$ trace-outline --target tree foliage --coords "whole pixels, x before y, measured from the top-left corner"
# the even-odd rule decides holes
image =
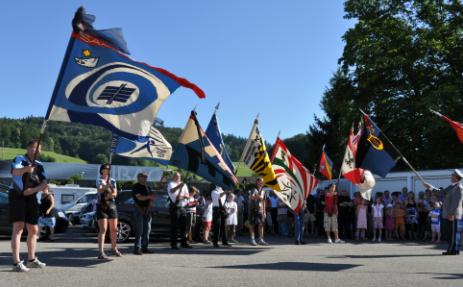
[[[345,47],[342,56],[339,60],[339,69],[333,76],[320,104],[326,115],[324,118],[315,118],[315,122],[309,129],[307,136],[307,149],[313,151],[305,163],[310,165],[318,161],[322,144],[326,144],[327,150],[337,166],[341,163],[347,137],[351,124],[359,121],[361,108],[369,113],[379,126],[411,162],[419,169],[449,168],[463,165],[463,147],[448,124],[429,112],[429,108],[437,110],[455,120],[463,121],[463,7],[461,1],[411,1],[389,0],[376,1],[364,0],[347,0],[345,4],[345,18],[357,20],[356,24],[344,34]],[[409,169],[403,163],[399,163],[397,169]]]

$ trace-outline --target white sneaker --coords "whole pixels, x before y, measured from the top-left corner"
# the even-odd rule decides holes
[[[330,244],[332,244],[333,243],[331,239],[332,238],[328,238],[328,241],[326,241]]]
[[[340,239],[336,239],[335,242],[336,243],[344,243],[346,242]]]
[[[378,237],[377,242],[382,242],[381,238],[379,238]]]
[[[31,269],[27,268],[24,264],[24,261],[22,261],[18,262],[15,266],[14,264],[12,271],[17,272],[27,272]]]
[[[46,266],[46,264],[38,260],[38,258],[36,258],[32,261],[28,261],[26,265],[29,268],[45,268]]]
[[[376,239],[375,236],[372,240],[373,242],[377,240]]]
[[[255,240],[256,239],[251,239],[251,245],[253,246],[257,246],[257,244]]]
[[[265,246],[269,244],[262,239],[260,239],[258,243],[260,245],[262,245]]]

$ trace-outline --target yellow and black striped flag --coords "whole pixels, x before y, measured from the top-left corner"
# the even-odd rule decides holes
[[[258,175],[261,176],[266,186],[274,190],[279,191],[281,190],[279,185],[273,168],[268,154],[266,149],[265,142],[263,138],[260,133],[258,126],[258,119],[256,118],[249,137],[245,146],[245,148],[241,156],[240,162],[244,162],[248,167]]]

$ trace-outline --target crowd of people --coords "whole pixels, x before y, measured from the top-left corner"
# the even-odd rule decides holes
[[[269,245],[264,238],[265,232],[294,239],[295,245],[304,245],[309,238],[325,237],[329,244],[343,243],[348,240],[380,242],[384,240],[419,240],[439,243],[443,234],[449,242],[448,248],[443,255],[458,255],[461,247],[463,189],[461,182],[463,175],[458,169],[451,174],[451,185],[444,189],[438,189],[426,183],[425,190],[416,194],[404,187],[401,192],[377,192],[371,201],[364,199],[358,191],[352,198],[346,190],[336,191],[337,186],[332,184],[311,194],[299,210],[291,210],[272,190],[264,189],[263,178],[258,178],[252,188],[245,190],[225,191],[217,185],[210,191],[201,191],[183,182],[180,173],[176,172],[167,186],[171,227],[171,249],[178,249],[178,238],[181,248],[192,248],[191,242],[211,243],[214,248],[231,247],[231,243],[238,243],[238,238],[249,236],[250,245]],[[24,272],[32,268],[44,268],[47,264],[40,262],[35,253],[39,226],[54,228],[54,223],[50,213],[53,206],[53,199],[48,190],[46,173],[41,163],[33,160],[40,152],[40,144],[35,139],[27,145],[26,154],[17,156],[13,161],[11,167],[13,183],[9,193],[10,220],[13,227],[11,242],[14,271]],[[116,180],[111,177],[111,164],[103,164],[100,168],[100,174],[96,181],[98,196],[96,207],[96,216],[98,223],[98,259],[108,260],[104,247],[106,235],[109,228],[112,256],[122,257],[117,245],[117,208],[115,199],[118,193]],[[156,195],[147,183],[147,173],[140,172],[132,189],[134,203],[135,237],[133,253],[139,255],[152,252],[148,249],[152,215],[149,209]],[[27,230],[28,261],[25,265],[19,256],[20,238],[25,226]],[[42,191],[41,205],[36,198],[36,193]]]

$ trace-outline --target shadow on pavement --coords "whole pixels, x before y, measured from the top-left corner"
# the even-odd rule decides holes
[[[421,272],[416,274],[433,275],[441,275],[439,276],[433,277],[431,278],[439,280],[441,279],[445,279],[449,280],[456,279],[463,279],[463,273],[458,274],[452,273],[439,273],[425,272]]]
[[[346,264],[341,264],[319,263],[293,262],[278,262],[276,263],[255,264],[243,265],[222,266],[212,267],[210,268],[214,268],[241,269],[248,269],[271,270],[279,270],[302,271],[318,271],[333,272],[340,271],[357,267],[364,265]]]
[[[326,258],[343,258],[362,259],[366,259],[385,258],[391,258],[412,257],[424,257],[443,256],[440,254],[378,254],[376,255],[344,255],[328,257]]]
[[[106,260],[97,260],[97,252],[96,248],[94,249],[66,248],[65,249],[50,251],[40,251],[38,254],[40,261],[45,262],[48,266],[67,267],[77,267],[81,268],[90,267],[110,261]],[[0,266],[11,266],[11,253],[5,252],[0,254]],[[25,257],[22,253],[23,257]]]
[[[215,248],[207,246],[195,246],[190,249],[186,249],[180,248],[177,250],[173,250],[170,248],[152,249],[154,252],[154,254],[180,254],[184,255],[188,254],[195,255],[221,255],[240,256],[244,256],[256,254],[266,250],[262,248],[244,248],[236,246],[232,247],[227,247]],[[134,249],[128,249],[128,252],[130,252]]]

